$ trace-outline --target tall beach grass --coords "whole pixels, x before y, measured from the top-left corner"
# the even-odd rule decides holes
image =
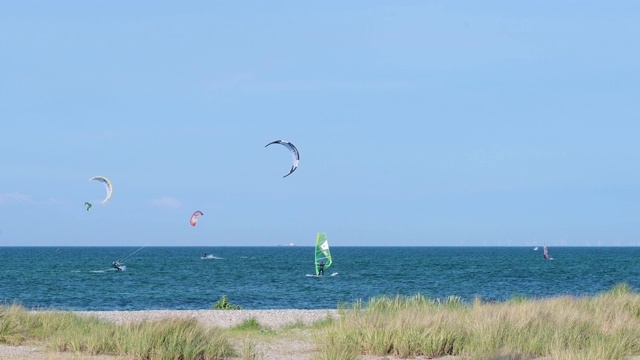
[[[0,307],[0,342],[15,345],[28,341],[40,341],[53,350],[79,353],[112,355],[129,357],[133,359],[195,359],[208,360],[228,358],[236,354],[231,344],[219,329],[208,329],[194,319],[173,319],[158,321],[145,321],[138,323],[119,325],[92,317],[79,316],[71,312],[42,312],[32,313],[17,305]]]
[[[546,299],[525,299],[517,296],[514,300],[498,303],[488,303],[477,299],[471,304],[463,302],[460,298],[452,297],[442,300],[430,299],[421,295],[374,298],[365,304],[357,302],[350,308],[343,311],[341,318],[315,334],[320,350],[315,359],[356,359],[361,355],[393,356],[406,357],[414,356],[437,357],[452,355],[465,359],[528,359],[533,358],[586,360],[591,359],[623,359],[628,356],[640,354],[640,296],[624,283],[606,292],[592,297],[576,297],[564,296]]]

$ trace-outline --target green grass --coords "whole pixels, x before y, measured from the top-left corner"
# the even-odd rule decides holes
[[[335,321],[331,316],[332,315],[327,314],[326,318],[316,321],[309,325],[306,324],[300,320],[299,320],[294,323],[284,325],[281,330],[284,331],[288,331],[298,329],[309,329],[316,330],[320,329],[325,328],[330,325]]]
[[[31,313],[17,305],[7,307],[0,307],[0,343],[18,345],[28,341],[41,342],[50,349],[65,352],[122,356],[134,359],[198,359],[207,360],[228,358],[237,354],[228,340],[219,329],[207,329],[194,319],[173,319],[158,321],[148,321],[127,325],[118,325],[96,318],[79,316],[71,312],[45,312]]]
[[[253,360],[258,359],[259,355],[260,355],[256,348],[256,344],[254,340],[248,337],[243,339],[241,349],[241,358],[244,360]]]
[[[242,323],[233,327],[232,329],[239,331],[259,331],[265,329],[265,328],[253,317],[243,321]]]
[[[548,299],[527,299],[519,296],[502,303],[485,303],[478,299],[469,304],[454,296],[443,300],[425,298],[421,295],[374,298],[365,304],[358,302],[344,312],[340,319],[315,335],[321,350],[316,359],[355,359],[362,354],[382,356],[410,357],[414,356],[437,357],[451,355],[472,359],[493,359],[498,358],[513,359],[543,357],[551,359],[623,359],[628,356],[640,354],[640,296],[624,283],[606,292],[592,297],[576,298],[566,296]]]
[[[21,344],[26,338],[27,326],[26,321],[27,317],[23,308],[18,305],[14,305],[10,306],[6,306],[0,307],[0,343],[15,345]]]

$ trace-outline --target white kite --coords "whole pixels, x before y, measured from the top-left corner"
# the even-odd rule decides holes
[[[112,184],[110,180],[105,177],[101,176],[97,176],[90,178],[89,181],[95,180],[101,182],[105,185],[107,193],[106,198],[100,203],[105,203],[111,198],[113,190]]]
[[[282,177],[286,177],[293,173],[297,168],[299,163],[300,158],[299,153],[296,147],[291,143],[287,141],[281,140],[276,140],[264,146],[266,147],[272,144],[279,144],[284,146],[290,150],[293,164],[289,172],[289,173]]]

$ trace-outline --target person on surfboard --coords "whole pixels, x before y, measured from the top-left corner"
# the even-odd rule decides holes
[[[323,261],[319,261],[317,265],[318,265],[318,274],[316,275],[324,275],[324,270],[325,262]]]

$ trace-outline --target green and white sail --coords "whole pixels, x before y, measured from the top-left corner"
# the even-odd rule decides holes
[[[326,233],[318,233],[316,241],[315,252],[315,265],[316,275],[320,274],[319,273],[319,269],[318,265],[320,262],[324,262],[324,269],[326,270],[332,263],[332,259],[327,238]]]

